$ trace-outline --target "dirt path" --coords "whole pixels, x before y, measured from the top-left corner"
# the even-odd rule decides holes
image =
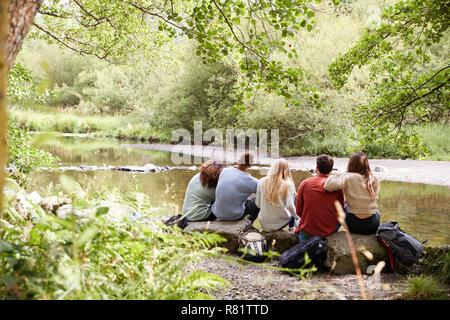
[[[231,285],[225,289],[220,289],[213,293],[216,299],[221,300],[321,300],[325,299],[340,300],[361,300],[361,294],[356,275],[334,275],[327,273],[316,273],[304,280],[279,271],[264,267],[264,265],[278,266],[276,262],[271,262],[258,265],[253,265],[235,262],[231,263],[223,258],[206,260],[198,268],[205,271],[217,274],[229,281]],[[400,299],[405,286],[404,277],[391,273],[382,273],[378,287],[370,288],[370,276],[364,275],[366,292],[371,299],[382,300]]]
[[[450,186],[450,161],[407,160],[379,159],[370,159],[371,168],[379,179],[384,180],[431,184],[435,185]],[[176,145],[148,144],[128,144],[124,146],[148,149],[175,152],[180,152],[200,157],[213,157],[230,161],[236,161],[242,151],[230,151],[224,152],[223,148],[205,146],[192,146],[182,149],[182,146]],[[292,169],[314,170],[316,157],[304,156],[297,156],[293,157],[286,157]],[[337,173],[341,173],[345,172],[348,160],[347,158],[334,158],[335,163],[334,168],[337,169]],[[269,165],[276,159],[269,157],[257,157],[257,163],[260,165]],[[185,162],[184,165],[189,165]]]

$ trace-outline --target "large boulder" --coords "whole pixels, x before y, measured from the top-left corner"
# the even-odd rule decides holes
[[[207,231],[213,233],[217,233],[227,239],[227,241],[218,244],[221,246],[227,248],[229,253],[237,253],[238,249],[238,242],[239,232],[244,228],[251,223],[248,219],[242,219],[244,220],[232,221],[224,221],[218,220],[212,221],[190,222],[188,224],[184,231],[196,231],[200,232]]]
[[[238,249],[238,239],[240,231],[250,224],[250,220],[244,219],[243,220],[233,221],[224,221],[218,220],[207,222],[189,222],[187,227],[183,230],[190,231],[197,231],[201,232],[206,231],[222,235],[228,241],[218,244],[221,246],[227,248],[230,253],[237,253]],[[298,241],[297,235],[293,232],[284,230],[273,232],[262,232],[266,239],[269,249],[275,251],[282,253],[291,247],[295,245]]]
[[[293,232],[284,229],[279,231],[273,232],[262,232],[266,239],[269,249],[277,252],[282,253],[297,244],[299,240],[297,234]]]
[[[355,269],[347,240],[343,230],[328,237],[327,259],[324,265],[332,272],[336,274],[355,274]],[[229,253],[237,253],[239,232],[250,223],[247,219],[237,221],[224,221],[218,220],[207,222],[189,222],[188,226],[183,230],[188,231],[197,231],[201,232],[206,231],[219,234],[228,240],[218,245],[228,249]],[[358,261],[362,273],[370,273],[372,268],[371,265],[375,266],[379,261],[386,260],[387,258],[385,249],[378,242],[375,235],[369,235],[351,234],[352,240],[357,253]],[[265,235],[269,249],[277,252],[282,253],[298,243],[297,235],[293,232],[284,230],[273,232],[261,232]],[[367,256],[368,251],[373,258],[370,260]]]
[[[94,214],[96,210],[95,208],[91,208],[83,209],[74,208],[72,204],[65,204],[60,207],[56,210],[56,214],[59,218],[64,219],[68,218],[71,214],[79,218],[85,218]]]
[[[355,269],[349,245],[344,230],[327,237],[328,241],[327,258],[324,265],[329,268],[334,274],[348,274],[355,273]],[[356,251],[358,260],[358,263],[362,273],[370,273],[372,268],[368,266],[375,265],[380,261],[383,261],[387,259],[386,251],[383,246],[381,246],[376,237],[376,235],[369,235],[351,234],[352,241]],[[367,251],[371,253],[368,255],[363,253]],[[372,259],[368,258],[372,255]]]

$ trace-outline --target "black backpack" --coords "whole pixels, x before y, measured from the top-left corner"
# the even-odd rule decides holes
[[[264,235],[260,233],[257,229],[250,225],[241,230],[239,234],[238,241],[239,251],[243,252],[243,258],[250,261],[257,262],[262,262],[268,258],[264,253],[268,251],[267,243]]]
[[[180,228],[183,229],[188,225],[188,223],[187,219],[180,214],[178,214],[178,215],[170,217],[170,218],[163,222],[166,226],[175,226],[175,225]]]
[[[319,236],[312,236],[303,242],[297,244],[292,247],[283,253],[280,258],[280,265],[285,268],[297,269],[303,267],[305,263],[305,253],[307,253],[309,258],[312,260],[311,264],[322,265],[327,257],[326,251],[328,243],[328,240]]]
[[[423,257],[423,244],[412,236],[401,230],[397,222],[386,222],[379,227],[377,233],[378,240],[386,249],[388,252],[392,270],[394,266],[394,259],[407,266],[409,266],[419,259]]]

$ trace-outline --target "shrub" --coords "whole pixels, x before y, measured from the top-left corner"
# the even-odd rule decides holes
[[[162,131],[166,138],[170,138],[172,130],[183,128],[193,133],[194,125],[194,121],[202,121],[202,125],[204,130],[211,128],[222,128],[231,127],[236,118],[232,111],[235,100],[233,93],[236,77],[231,67],[226,65],[221,64],[210,66],[204,66],[194,54],[190,53],[186,59],[181,72],[176,78],[167,83],[165,88],[161,89],[155,98],[152,110],[153,117],[151,121],[153,125],[159,128],[163,128]]]
[[[8,140],[8,166],[11,170],[10,176],[19,181],[19,183],[24,184],[28,181],[27,176],[33,168],[41,166],[52,166],[58,159],[57,157],[41,149],[37,148],[33,145],[33,139],[31,133],[23,129],[19,128],[14,120],[9,121]]]
[[[89,215],[81,218],[71,215],[65,220],[44,212],[38,205],[32,221],[25,221],[15,214],[11,205],[7,202],[5,218],[2,222],[3,236],[0,242],[0,299],[146,299],[209,299],[213,289],[225,286],[228,282],[216,275],[196,270],[195,265],[203,258],[217,254],[222,249],[209,247],[224,239],[215,234],[183,233],[178,228],[167,230],[159,223],[151,222],[152,209],[146,196],[137,192],[116,197],[116,204],[107,200],[97,192],[98,197],[94,198],[87,192],[81,192],[79,186],[73,181],[64,180],[63,187],[66,194],[79,195],[72,200],[76,210],[91,208]]]

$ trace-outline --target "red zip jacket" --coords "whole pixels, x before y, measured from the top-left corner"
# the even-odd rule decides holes
[[[340,190],[332,192],[328,192],[324,190],[323,186],[329,174],[318,174],[317,176],[306,179],[300,184],[296,200],[296,211],[299,217],[301,218],[300,223],[295,231],[297,234],[300,230],[304,230],[309,236],[317,235],[322,237],[326,237],[332,234],[336,229],[338,224],[337,213],[334,202],[338,200],[344,208],[345,203],[344,198],[344,191]]]

